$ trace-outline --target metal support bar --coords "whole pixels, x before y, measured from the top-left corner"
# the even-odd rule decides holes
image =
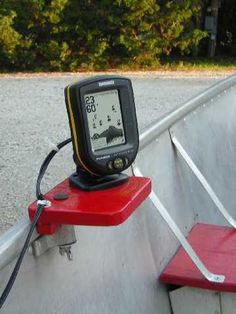
[[[211,282],[220,283],[224,282],[226,276],[222,275],[216,274],[210,272],[202,262],[185,237],[175,222],[170,215],[153,190],[152,191],[149,196],[153,204],[158,211],[161,216],[165,221],[169,227],[181,244],[184,249],[195,265],[206,279]],[[134,166],[133,171],[136,176],[143,176],[139,169],[140,168],[135,167]]]
[[[195,175],[214,203],[220,212],[224,217],[230,225],[232,225],[236,230],[236,222],[232,216],[230,215],[213,190],[205,178],[194,163],[190,157],[184,149],[176,137],[174,136],[172,130],[170,133],[171,139],[175,147],[189,167]]]
[[[38,237],[37,239],[32,242],[30,247],[29,248],[29,253],[30,253],[36,257],[38,257],[43,254],[50,249],[55,247],[59,247],[59,251],[61,255],[66,255],[69,261],[73,260],[72,259],[71,247],[76,241],[76,237],[75,233],[74,226],[66,225],[64,225],[60,227],[60,228],[55,234],[51,235],[47,235]]]

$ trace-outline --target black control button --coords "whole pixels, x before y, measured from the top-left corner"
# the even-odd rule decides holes
[[[124,167],[124,163],[123,159],[120,158],[116,158],[113,162],[113,164],[114,168],[118,170],[122,170]]]
[[[113,162],[112,161],[108,161],[107,163],[107,167],[109,170],[113,170]]]
[[[58,193],[53,196],[54,200],[65,200],[69,198],[69,195],[66,193]]]

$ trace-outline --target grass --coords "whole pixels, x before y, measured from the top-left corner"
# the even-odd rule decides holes
[[[167,71],[172,72],[178,71],[185,72],[216,72],[225,71],[236,72],[236,57],[223,57],[205,58],[183,57],[181,58],[168,58],[162,59],[158,62],[153,65],[149,65],[141,66],[135,63],[122,65],[115,67],[117,68],[82,69],[78,68],[78,71],[71,71],[75,73],[102,72],[121,72],[119,71],[128,72],[136,72],[143,71],[141,72],[159,71],[163,72]],[[62,72],[48,69],[44,69],[39,71],[25,71],[19,72],[23,74],[35,73],[37,74],[44,73],[60,73],[62,74],[69,71]],[[4,70],[2,72],[0,68],[0,74],[9,74],[20,73],[17,71],[18,72]]]
[[[116,68],[106,69],[102,70],[111,72],[116,71],[144,71],[142,72],[149,71],[160,71],[162,72],[169,71],[194,72],[192,71],[201,72],[221,72],[219,71],[225,72],[229,71],[231,72],[236,71],[236,57],[223,57],[205,58],[184,57],[180,58],[168,58],[162,59],[158,62],[152,65],[147,64],[149,65],[141,66],[134,62],[130,64],[121,65]]]
[[[162,60],[160,66],[160,70],[179,71],[232,71],[236,71],[236,57],[234,58],[230,57],[216,57],[212,58],[193,58],[169,59]]]

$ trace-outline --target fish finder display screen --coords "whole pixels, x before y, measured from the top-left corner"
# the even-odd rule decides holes
[[[100,150],[111,147],[123,144],[126,142],[124,130],[119,95],[118,90],[114,89],[112,90],[106,91],[87,94],[84,97],[85,104],[88,121],[89,130],[92,149],[94,152]]]

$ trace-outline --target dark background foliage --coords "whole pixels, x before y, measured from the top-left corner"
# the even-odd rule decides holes
[[[147,68],[154,67],[158,65],[162,57],[179,56],[190,56],[199,53],[199,43],[209,35],[203,30],[203,22],[204,2],[197,0],[159,1],[153,0],[22,0],[1,0],[0,5],[0,71],[68,71],[109,69],[118,67]],[[235,44],[235,38],[236,33],[234,15],[236,9],[233,1],[227,0],[224,5],[224,9],[219,17],[220,22],[222,26],[219,31],[219,45],[222,53],[233,51]]]

